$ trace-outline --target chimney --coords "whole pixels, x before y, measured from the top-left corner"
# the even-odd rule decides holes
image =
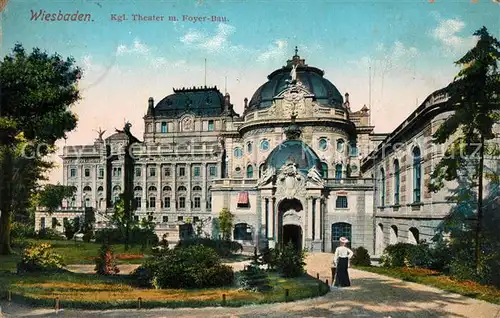
[[[247,109],[248,107],[248,98],[245,97],[244,100],[244,109]]]

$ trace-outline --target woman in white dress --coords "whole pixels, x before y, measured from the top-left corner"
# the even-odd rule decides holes
[[[347,238],[341,236],[340,240],[340,246],[336,248],[333,260],[332,273],[334,272],[333,268],[336,268],[335,272],[336,272],[334,283],[334,287],[346,287],[350,286],[350,281],[348,272],[349,262],[350,258],[353,256],[353,252],[348,247],[344,246],[349,242]]]

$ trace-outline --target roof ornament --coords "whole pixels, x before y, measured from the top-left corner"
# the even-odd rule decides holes
[[[295,107],[292,111],[291,116],[291,121],[289,127],[285,128],[285,133],[287,140],[297,140],[301,137],[301,132],[300,128],[296,124],[297,111],[296,113]]]
[[[295,56],[298,56],[298,48],[299,47],[295,46]]]
[[[102,130],[100,126],[97,130],[94,130],[96,133],[97,131],[98,137],[96,140],[97,141],[101,141],[103,140],[102,137],[106,131],[107,130]]]

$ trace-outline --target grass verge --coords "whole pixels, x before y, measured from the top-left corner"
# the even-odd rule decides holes
[[[274,290],[264,293],[251,292],[240,290],[235,287],[193,290],[180,289],[166,289],[162,290],[150,289],[139,289],[132,286],[131,278],[127,276],[104,277],[91,274],[77,274],[68,272],[49,274],[34,274],[21,276],[11,273],[0,276],[0,298],[5,299],[11,290],[12,301],[47,307],[53,307],[58,296],[61,308],[100,309],[131,308],[137,308],[139,298],[141,298],[141,308],[170,307],[168,308],[187,307],[226,306],[235,307],[252,304],[259,304],[289,301],[314,297],[326,294],[329,289],[326,284],[308,275],[296,278],[283,278],[271,272],[270,279]],[[227,295],[226,300],[223,304],[223,294]],[[288,297],[284,296],[288,289]]]
[[[452,278],[439,272],[426,269],[412,268],[397,268],[375,267],[374,266],[368,267],[355,266],[355,268],[361,270],[396,278],[406,281],[413,282],[435,287],[446,291],[456,293],[465,296],[478,299],[497,304],[500,304],[500,290],[492,286],[482,285],[478,283],[470,281],[460,281]]]

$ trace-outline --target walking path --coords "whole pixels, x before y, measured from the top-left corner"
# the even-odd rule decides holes
[[[4,313],[4,317],[154,317],[239,317],[243,318],[256,317],[383,317],[449,317],[500,318],[500,306],[454,294],[447,293],[438,289],[357,270],[349,269],[353,287],[342,289],[336,289],[322,297],[289,303],[252,306],[237,308],[163,309],[145,310],[84,311],[66,310],[61,311],[56,315],[53,310],[41,309],[35,310],[13,304],[1,303]],[[314,276],[319,273],[321,279],[331,281],[330,265],[332,254],[323,253],[310,255],[307,262],[307,271]],[[244,263],[236,263],[239,268]]]

